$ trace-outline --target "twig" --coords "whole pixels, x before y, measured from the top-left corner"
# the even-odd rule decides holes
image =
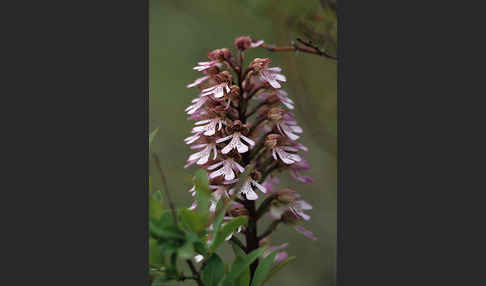
[[[177,219],[177,215],[176,211],[175,206],[170,196],[170,194],[166,178],[162,169],[160,163],[158,156],[154,153],[152,153],[155,163],[156,166],[159,171],[164,187],[164,191],[166,195],[170,210],[171,210],[173,217],[173,219],[176,226],[178,224]]]
[[[195,280],[199,286],[204,286],[204,285],[200,277],[199,273],[195,267],[192,261],[190,260],[186,260],[189,267],[194,276]]]
[[[337,57],[326,52],[321,50],[316,46],[309,42],[307,42],[297,37],[297,41],[301,43],[304,46],[297,45],[296,43],[292,42],[291,46],[286,46],[280,47],[272,45],[263,44],[261,47],[273,52],[274,51],[299,51],[303,52],[317,55],[325,57],[331,59],[337,60]]]

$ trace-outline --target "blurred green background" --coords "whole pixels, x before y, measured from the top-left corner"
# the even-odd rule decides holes
[[[150,82],[150,130],[160,128],[151,150],[158,154],[167,177],[169,188],[177,207],[189,206],[193,199],[187,191],[192,185],[191,179],[197,167],[182,169],[191,150],[182,140],[190,134],[193,122],[188,120],[184,110],[197,95],[197,90],[184,87],[201,74],[191,69],[199,61],[207,60],[206,54],[213,49],[226,47],[232,49],[234,37],[249,35],[255,40],[263,39],[266,43],[285,46],[298,37],[311,40],[316,44],[332,53],[336,52],[336,18],[332,1],[262,0],[150,0],[149,48]],[[311,241],[292,229],[281,226],[273,237],[273,244],[289,242],[288,252],[290,257],[294,255],[298,258],[283,269],[268,285],[293,285],[335,285],[336,272],[337,178],[337,120],[337,61],[309,54],[290,52],[273,53],[260,48],[246,52],[246,62],[255,57],[271,57],[273,66],[280,66],[288,79],[284,87],[296,104],[295,115],[304,130],[301,142],[311,150],[304,155],[313,168],[305,173],[314,179],[314,183],[305,185],[295,182],[286,174],[280,175],[282,187],[293,187],[315,208],[310,211],[311,221],[304,225],[318,237],[318,241]],[[150,169],[154,191],[163,187],[160,179],[151,163]],[[223,248],[221,253],[226,261],[233,257],[229,248]],[[193,281],[169,285],[196,285]]]

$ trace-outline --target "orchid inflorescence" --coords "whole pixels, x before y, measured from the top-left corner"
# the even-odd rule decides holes
[[[302,153],[309,150],[297,141],[303,132],[291,111],[295,104],[281,87],[286,80],[279,67],[272,67],[270,58],[254,58],[246,69],[243,65],[246,50],[264,45],[264,41],[253,41],[249,36],[235,38],[236,56],[227,48],[213,50],[207,54],[209,61],[199,62],[193,69],[204,74],[186,87],[199,89],[199,94],[185,110],[191,120],[196,121],[190,136],[184,140],[191,148],[198,151],[190,155],[187,161],[186,168],[194,164],[208,172],[210,187],[212,191],[210,211],[214,213],[218,201],[236,197],[231,206],[226,212],[225,221],[244,215],[249,217],[248,224],[238,229],[246,238],[246,251],[249,252],[269,242],[269,235],[281,223],[290,225],[310,239],[315,239],[313,234],[300,225],[311,217],[303,212],[313,208],[309,203],[300,199],[300,195],[294,190],[287,188],[276,189],[279,181],[275,174],[287,171],[297,181],[303,183],[311,183],[313,179],[300,173],[310,168]],[[266,212],[273,221],[271,232],[257,236],[257,222]],[[253,168],[247,177],[242,177],[242,173],[252,164]],[[275,259],[280,260],[288,256],[285,252],[279,252]],[[258,198],[265,198],[257,209],[255,203]],[[281,250],[288,244],[284,244],[268,249]],[[198,203],[194,202],[190,209],[196,208]],[[195,195],[195,187],[188,190]],[[236,186],[240,179],[240,187],[237,191]]]

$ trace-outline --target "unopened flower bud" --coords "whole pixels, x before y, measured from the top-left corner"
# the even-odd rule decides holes
[[[248,216],[249,213],[247,209],[243,207],[241,208],[234,208],[229,211],[231,215],[231,216],[235,217],[244,216]]]
[[[232,56],[232,54],[230,50],[226,48],[223,48],[222,50],[224,58],[224,59],[229,60]]]
[[[251,42],[252,44],[251,38],[247,36],[244,36],[236,38],[234,43],[237,49],[243,51],[251,47]]]
[[[232,55],[230,50],[226,48],[222,48],[224,49],[218,49],[214,50],[209,53],[208,54],[208,59],[209,57],[212,61],[213,60],[221,61],[230,59]]]
[[[251,68],[256,72],[260,72],[258,71],[262,70],[268,66],[270,62],[271,62],[269,58],[255,58],[250,65],[250,69]]]
[[[240,93],[240,89],[237,85],[233,85],[231,86],[230,87],[230,91],[229,93],[231,97],[237,98],[239,97],[241,92]]]
[[[232,82],[232,74],[227,71],[223,71],[213,76],[214,79],[217,83]]]
[[[227,128],[227,132],[231,134],[232,133],[236,132],[240,132],[245,134],[248,132],[248,128],[247,125],[243,124],[240,120],[235,120],[232,125]]]

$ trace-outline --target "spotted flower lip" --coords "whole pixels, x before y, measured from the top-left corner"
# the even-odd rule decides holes
[[[277,92],[277,96],[284,105],[288,108],[292,110],[293,108],[294,110],[294,101],[288,97],[288,93],[283,90],[278,90]]]
[[[275,146],[272,150],[272,155],[275,160],[279,160],[277,158],[277,153],[280,160],[286,164],[293,164],[293,163],[301,161],[301,157],[297,154],[289,153],[286,151],[296,152],[299,150],[298,149],[294,147],[288,146]]]
[[[204,132],[199,132],[195,133],[195,134],[188,137],[184,139],[184,142],[187,144],[191,144],[198,140],[201,136],[201,134]]]
[[[303,132],[302,128],[300,127],[294,119],[287,114],[284,114],[283,118],[277,123],[277,127],[279,131],[281,134],[286,136],[290,139],[294,141],[301,137],[300,136],[294,133],[299,133],[299,134]]]
[[[281,219],[283,214],[287,211],[290,211],[296,218],[300,219],[309,220],[310,216],[304,213],[304,210],[311,210],[312,206],[307,202],[303,200],[298,200],[291,202],[288,204],[280,204],[272,206],[270,211],[270,215],[275,219]]]
[[[192,129],[192,133],[197,133],[195,134],[201,133],[206,136],[210,136],[214,135],[217,131],[221,130],[222,126],[225,122],[220,118],[211,118],[213,119],[208,119],[199,121],[195,123],[195,125],[199,125]]]
[[[255,187],[263,193],[266,193],[266,191],[265,187],[261,185],[255,180],[251,178],[248,178],[243,185],[241,189],[241,193],[245,195],[248,200],[254,200],[258,199],[258,195],[256,193],[253,189],[253,187]]]
[[[196,149],[201,149],[202,147],[202,150],[191,155],[189,157],[187,161],[186,167],[187,167],[195,163],[199,165],[203,165],[207,163],[211,154],[212,151],[213,153],[213,159],[214,161],[217,157],[217,151],[216,146],[213,142],[209,144],[199,144],[192,147]]]
[[[225,180],[229,181],[235,179],[236,175],[235,176],[235,171],[239,171],[241,174],[244,170],[244,168],[239,164],[230,158],[227,159],[212,165],[208,167],[208,170],[214,170],[219,167],[222,167],[214,171],[209,174],[209,178],[214,178],[223,175]]]
[[[241,139],[243,140],[252,147],[255,146],[255,142],[249,138],[243,135],[239,132],[234,132],[233,134],[216,140],[216,143],[221,143],[231,139],[230,143],[225,146],[221,151],[222,154],[226,154],[230,152],[231,150],[235,149],[240,153],[244,153],[248,151],[249,147],[242,142]]]
[[[189,115],[193,114],[201,108],[205,104],[208,99],[206,96],[201,96],[197,98],[196,98],[193,100],[192,101],[193,104],[186,108],[185,110]]]
[[[191,88],[199,85],[204,82],[210,78],[211,77],[207,75],[196,79],[193,83],[189,84],[185,87],[190,88]]]
[[[227,83],[221,83],[202,90],[201,96],[214,95],[215,98],[222,98],[225,94],[225,92],[228,93],[230,92],[230,89]]]
[[[281,88],[281,84],[278,82],[286,82],[286,78],[284,75],[280,74],[281,70],[281,68],[277,67],[274,67],[270,68],[264,68],[264,69],[260,71],[259,76],[260,80],[266,82],[276,89]]]
[[[220,67],[223,65],[217,61],[213,61],[208,61],[198,62],[198,65],[192,68],[195,70],[199,71],[203,71],[208,69],[214,66]]]

